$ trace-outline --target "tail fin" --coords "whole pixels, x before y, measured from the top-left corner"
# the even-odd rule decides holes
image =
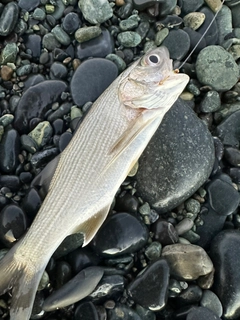
[[[38,285],[45,267],[44,265],[43,268],[37,270],[33,267],[31,262],[26,259],[23,264],[23,259],[17,259],[15,245],[6,255],[0,262],[0,295],[12,288],[12,299],[10,313],[10,320],[27,320],[30,318],[33,304]]]

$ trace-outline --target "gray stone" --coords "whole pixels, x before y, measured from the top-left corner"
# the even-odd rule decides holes
[[[44,20],[46,16],[45,11],[40,8],[36,8],[33,13],[33,18],[39,21],[43,21]]]
[[[133,31],[126,31],[118,34],[117,38],[120,44],[124,46],[125,47],[135,47],[140,44],[141,40],[142,40],[140,35],[137,33]]]
[[[68,34],[58,25],[54,27],[51,31],[54,35],[58,42],[65,46],[68,46],[71,42],[71,40]]]
[[[119,73],[120,73],[124,70],[126,69],[126,64],[124,60],[119,56],[115,54],[110,54],[106,56],[106,60],[107,59],[115,63],[118,69]]]
[[[121,30],[121,31],[125,31],[130,30],[137,28],[139,20],[139,16],[135,14],[131,16],[127,19],[123,20],[120,21],[119,26]]]
[[[198,80],[203,84],[211,86],[214,89],[218,91],[226,91],[230,89],[237,83],[239,75],[239,68],[231,54],[219,46],[213,45],[205,48],[200,52],[197,58],[196,65],[196,72]]]
[[[216,18],[217,28],[218,26],[219,38],[219,44],[222,45],[225,39],[224,39],[226,35],[230,34],[232,31],[232,15],[231,11],[227,6],[223,5]]]
[[[30,74],[32,70],[32,66],[31,64],[27,64],[27,65],[22,66],[17,69],[16,72],[18,76],[22,76]]]
[[[221,106],[221,100],[218,92],[216,91],[209,91],[202,100],[200,104],[200,110],[205,113],[208,113],[218,111]]]
[[[61,46],[59,42],[56,38],[52,33],[47,33],[47,34],[43,36],[43,40],[42,43],[43,47],[50,51],[52,51],[56,48],[59,48]]]
[[[211,172],[214,160],[214,148],[212,138],[204,123],[196,117],[193,111],[180,100],[178,100],[165,116],[161,124],[145,150],[139,160],[139,168],[136,177],[138,194],[142,197],[144,201],[149,202],[150,206],[159,212],[165,212],[170,210],[180,204],[191,196],[207,179]]]
[[[79,0],[78,5],[85,19],[89,22],[93,24],[100,24],[106,21],[112,17],[113,13],[113,11],[108,1],[106,0]]]
[[[19,11],[18,6],[16,2],[13,1],[5,5],[0,17],[0,36],[6,36],[12,32],[17,22],[18,18]]]
[[[15,63],[18,51],[19,51],[17,45],[14,43],[8,43],[3,49],[0,55],[0,64]]]
[[[168,245],[163,248],[162,253],[162,257],[166,259],[169,265],[170,269],[170,274],[180,280],[195,280],[202,276],[207,275],[213,271],[213,264],[211,260],[204,249],[199,246],[190,244],[189,245],[181,244],[177,243],[177,244]]]
[[[98,26],[89,26],[91,27],[87,27],[79,28],[75,33],[75,39],[80,43],[88,41],[99,36],[102,32],[101,28]]]
[[[211,310],[217,315],[220,317],[221,317],[223,312],[223,308],[221,303],[218,297],[213,291],[209,290],[204,290],[203,293],[200,303],[201,307],[205,307]]]

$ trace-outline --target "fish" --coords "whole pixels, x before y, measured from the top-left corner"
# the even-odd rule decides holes
[[[93,238],[106,218],[117,190],[137,161],[160,124],[164,116],[180,95],[189,81],[189,77],[174,70],[167,48],[159,47],[150,51],[127,68],[102,94],[94,103],[66,148],[49,166],[55,169],[52,177],[45,180],[48,185],[48,192],[31,226],[24,236],[11,248],[0,262],[0,295],[11,289],[12,293],[10,312],[10,320],[26,320],[30,318],[33,304],[38,285],[48,262],[54,252],[66,237],[75,233],[82,233],[84,237],[83,247],[87,245]]]

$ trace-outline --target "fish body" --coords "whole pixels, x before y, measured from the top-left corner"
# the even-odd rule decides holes
[[[182,92],[188,81],[188,75],[174,73],[172,69],[172,63],[166,48],[162,47],[151,51],[133,64],[118,77],[96,101],[86,116],[67,147],[60,156],[57,166],[49,187],[48,193],[38,213],[26,235],[12,248],[0,262],[0,274],[5,276],[0,279],[0,295],[12,288],[12,300],[10,314],[10,320],[26,320],[30,318],[33,302],[41,276],[51,256],[64,239],[69,235],[78,232],[84,233],[84,246],[90,242],[105,219],[107,215],[115,194],[126,176],[138,159],[161,122],[164,115]]]

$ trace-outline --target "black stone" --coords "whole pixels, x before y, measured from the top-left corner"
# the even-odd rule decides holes
[[[77,306],[77,307],[74,314],[74,320],[99,320],[98,314],[97,310],[95,306],[92,302],[84,302]]]
[[[183,29],[188,35],[190,39],[190,50],[192,50],[196,45],[202,36],[200,33],[188,27],[184,27]],[[202,49],[206,47],[206,41],[203,37],[200,42],[197,46],[195,51],[193,52],[196,54],[198,54]]]
[[[110,320],[142,320],[142,318],[131,308],[126,305],[125,305],[118,303],[117,303],[114,309],[108,310],[107,313],[107,319]]]
[[[178,241],[178,236],[177,232],[172,224],[164,220],[158,219],[153,225],[151,230],[154,234],[154,240],[159,242],[163,245],[168,245],[179,242]]]
[[[223,307],[223,315],[224,319],[235,319],[239,318],[240,314],[240,275],[238,271],[240,268],[240,230],[225,230],[221,232],[213,239],[210,250],[210,256],[213,262],[215,270],[214,284],[212,289],[217,295],[222,303]]]
[[[138,208],[139,206],[139,202],[137,198],[129,193],[121,193],[116,199],[116,203],[114,208],[119,212],[121,211],[125,211],[131,213],[137,213]]]
[[[209,45],[213,45],[218,44],[218,29],[216,21],[214,18],[214,14],[211,9],[207,7],[203,7],[198,11],[205,14],[205,19],[203,23],[198,29],[198,33],[203,34],[209,26],[210,22],[211,24],[211,25],[209,29],[205,35],[204,36],[207,46]]]
[[[20,181],[18,176],[14,175],[0,175],[0,185],[1,187],[5,187],[9,188],[12,192],[14,192],[18,191],[21,185]]]
[[[61,80],[66,78],[67,76],[68,71],[65,65],[59,62],[55,62],[51,65],[50,70],[50,78],[53,80]]]
[[[144,307],[154,311],[160,310],[165,307],[167,300],[168,291],[169,275],[169,267],[167,261],[164,259],[159,259],[148,266],[144,271],[140,273],[132,283],[128,286],[127,290],[128,294],[135,303],[139,304]]]
[[[56,157],[59,153],[58,149],[53,147],[53,148],[46,149],[42,151],[36,152],[32,157],[30,162],[34,168],[39,168],[46,165],[48,163]]]
[[[14,171],[17,167],[19,163],[18,154],[19,156],[20,150],[20,139],[19,135],[17,131],[13,129],[8,129],[4,134],[2,139],[0,143],[0,170],[4,173],[13,173]]]
[[[103,28],[102,30],[102,34],[99,36],[93,39],[86,42],[84,42],[76,46],[76,57],[81,60],[91,57],[95,57],[102,58],[106,57],[108,54],[112,53],[114,49],[114,45],[112,37],[109,31],[108,30]]]
[[[104,275],[100,282],[99,283],[93,291],[88,297],[88,299],[89,299],[97,304],[103,303],[108,300],[112,300],[117,301],[119,300],[123,293],[125,284],[125,280],[123,276],[115,274],[111,275]]]
[[[29,88],[39,83],[44,81],[45,80],[44,76],[40,74],[35,74],[37,75],[30,75],[26,80],[24,83],[24,91],[25,91]]]
[[[59,141],[59,149],[61,153],[67,146],[71,140],[72,138],[72,133],[68,132],[66,132],[62,134]]]
[[[64,18],[62,24],[63,29],[69,34],[73,34],[80,26],[81,28],[81,22],[78,15],[74,12],[69,12]]]
[[[75,250],[68,254],[67,259],[70,264],[72,268],[73,273],[76,274],[86,267],[94,265],[98,265],[100,260],[99,256],[98,256],[89,248],[79,248]]]
[[[224,150],[224,157],[228,162],[231,165],[236,167],[240,167],[240,150],[237,149],[232,147],[226,147]]]
[[[198,189],[207,179],[211,172],[214,161],[214,147],[211,135],[202,121],[197,118],[193,111],[179,99],[166,114],[161,124],[145,150],[139,160],[139,168],[136,176],[138,194],[156,210],[160,212],[165,212],[170,210],[180,204]]]
[[[29,129],[29,123],[31,119],[36,118],[40,118],[43,120],[45,112],[50,108],[52,104],[60,99],[62,92],[66,90],[67,86],[63,81],[53,80],[48,80],[40,83],[34,86],[29,88],[23,95],[16,109],[14,125],[17,130],[21,133],[28,133]],[[28,106],[31,105],[31,108]]]
[[[5,5],[0,17],[0,36],[6,36],[12,32],[16,24],[18,19],[19,9],[17,3],[13,1],[11,1],[11,2]]]
[[[185,15],[192,12],[198,11],[199,8],[204,4],[204,0],[182,0],[180,2],[180,6],[182,11],[182,15],[183,14]]]
[[[173,300],[171,300],[175,303],[173,304],[180,307],[183,306],[196,303],[199,303],[202,297],[202,290],[198,285],[194,284],[189,284],[188,288],[184,290]]]
[[[216,178],[211,181],[208,185],[206,189],[208,193],[208,202],[210,206],[214,211],[220,215],[226,216],[232,214],[237,209],[239,204],[240,198],[238,191],[230,184],[226,182],[221,179]]]
[[[56,289],[60,288],[72,278],[72,272],[70,264],[65,261],[58,261],[56,267]]]
[[[216,134],[220,139],[224,145],[233,147],[234,148],[239,148],[240,134],[239,128],[240,124],[240,110],[237,110],[239,111],[234,112],[227,117],[217,126],[216,130]]]
[[[26,49],[30,49],[32,53],[32,57],[35,58],[39,58],[41,54],[41,48],[42,38],[38,35],[34,34],[30,34],[30,35],[23,37],[25,46],[26,46]]]
[[[66,102],[62,104],[61,104],[57,110],[52,113],[48,116],[47,115],[47,120],[50,122],[52,122],[60,118],[62,118],[70,112],[72,105],[71,103]]]
[[[185,57],[188,52],[190,48],[190,39],[188,34],[184,31],[180,29],[176,30],[171,30],[166,38],[164,40],[162,44],[168,48],[170,55],[171,58],[177,60],[181,60]]]
[[[102,256],[117,256],[129,253],[133,253],[141,249],[146,243],[148,239],[148,230],[144,224],[138,219],[134,216],[127,213],[119,213],[108,217],[107,219],[99,230],[97,234],[93,239],[91,243],[91,247],[95,251]]]
[[[207,308],[203,307],[199,307],[190,311],[187,316],[186,320],[221,320],[214,312]]]
[[[32,187],[33,188],[29,188],[22,202],[22,208],[29,218],[34,219],[42,203],[42,200],[39,194],[36,190],[36,189]]]
[[[101,59],[97,58],[95,59],[87,60],[78,67],[73,76],[71,82],[70,86],[73,99],[76,104],[80,106],[84,105],[87,101],[93,101],[111,84],[118,74],[118,70],[116,66],[113,62],[106,59]]]
[[[23,9],[27,11],[31,11],[37,7],[40,3],[40,0],[30,0],[32,1],[26,0],[19,0],[18,5],[21,9]]]
[[[14,242],[20,238],[25,232],[27,228],[27,220],[25,214],[22,210],[21,208],[16,205],[7,205],[0,213],[0,238],[3,243],[8,246],[9,246]]]

